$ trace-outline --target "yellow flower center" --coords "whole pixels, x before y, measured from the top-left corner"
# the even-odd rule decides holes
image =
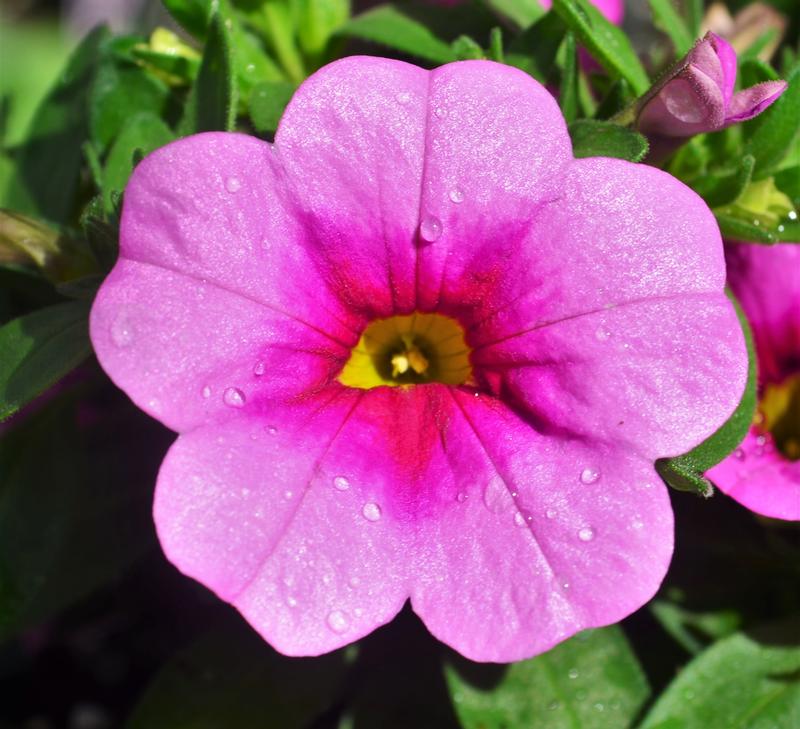
[[[800,374],[795,374],[779,384],[770,384],[765,387],[759,406],[759,412],[756,417],[756,424],[771,433],[780,452],[790,460],[800,460]]]
[[[367,389],[384,385],[396,386],[431,383],[436,382],[451,385],[460,385],[468,381],[472,372],[469,358],[470,350],[465,341],[463,327],[453,319],[439,314],[411,314],[372,321],[366,328],[339,376],[339,381],[346,386]]]

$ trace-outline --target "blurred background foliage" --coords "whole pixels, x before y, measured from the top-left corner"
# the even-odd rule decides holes
[[[545,14],[533,0],[469,2],[455,8],[429,3],[395,4],[266,0],[220,0],[212,5],[202,0],[37,2],[4,0],[0,17],[0,315],[0,377],[3,388],[0,445],[0,726],[39,729],[383,728],[654,727],[673,729],[727,726],[795,729],[800,723],[800,533],[797,525],[758,518],[722,495],[707,500],[673,490],[677,534],[674,564],[656,600],[616,626],[586,632],[538,658],[508,666],[470,664],[435,641],[409,610],[358,644],[319,659],[288,659],[272,651],[228,606],[168,565],[157,543],[149,511],[156,471],[173,434],[138,411],[104,376],[92,358],[84,323],[97,284],[114,263],[120,198],[129,174],[141,156],[173,138],[205,129],[242,129],[269,139],[294,88],[312,71],[337,55],[361,52],[401,57],[429,66],[459,58],[502,59],[561,89],[560,99],[578,155],[607,154],[639,161],[648,149],[641,135],[608,121],[624,111],[700,31],[704,3],[688,0],[676,8],[678,22],[656,29],[650,9],[664,11],[663,3],[629,2],[624,28],[643,64],[625,43],[606,42],[602,67],[577,63],[577,45],[594,40],[565,20],[578,0],[559,3],[562,12]],[[760,243],[795,240],[800,188],[798,137],[798,6],[796,0],[773,0],[786,23],[757,32],[739,57],[745,84],[776,77],[793,78],[787,98],[754,123],[694,139],[667,163],[671,171],[703,194],[730,235]],[[727,3],[731,14],[747,4],[738,0]]]

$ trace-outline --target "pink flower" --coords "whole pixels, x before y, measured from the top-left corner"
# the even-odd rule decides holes
[[[780,519],[800,520],[800,245],[791,243],[771,246],[730,244],[727,249],[729,284],[739,299],[752,327],[759,366],[759,408],[756,421],[739,449],[708,472],[708,476],[722,491],[757,513]]]
[[[683,453],[717,429],[736,407],[746,382],[746,353],[734,311],[724,295],[724,260],[716,222],[698,195],[660,170],[612,159],[573,159],[565,123],[550,93],[520,70],[482,60],[450,64],[429,72],[399,61],[352,56],[325,67],[302,85],[285,111],[274,145],[238,134],[211,133],[185,138],[152,154],[138,166],[125,194],[119,261],[100,291],[91,316],[91,336],[103,367],[139,406],[180,434],[159,473],[154,511],[161,544],[176,566],[233,604],[272,645],[288,655],[314,655],[345,645],[391,620],[408,599],[434,635],[474,660],[509,661],[532,656],[584,628],[616,622],[650,598],[662,580],[672,553],[672,517],[667,492],[653,468],[655,458]]]
[[[643,102],[638,114],[637,128],[649,137],[656,148],[666,145],[674,148],[693,135],[720,130],[732,124],[749,120],[761,113],[780,97],[787,87],[786,81],[772,81],[761,83],[734,94],[737,71],[737,56],[732,47],[721,37],[709,32]]]

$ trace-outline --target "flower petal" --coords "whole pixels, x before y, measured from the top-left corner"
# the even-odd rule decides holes
[[[788,86],[785,80],[769,81],[761,83],[736,93],[733,97],[725,119],[725,124],[728,125],[749,120],[760,114],[780,97]]]
[[[419,254],[418,305],[423,311],[446,307],[453,316],[484,305],[484,296],[492,288],[500,288],[512,265],[509,261],[542,205],[560,195],[563,173],[572,158],[569,137],[557,104],[544,87],[517,69],[485,61],[470,61],[446,65],[431,72],[424,181],[420,212],[423,237]]]
[[[412,606],[435,636],[473,660],[506,662],[522,659],[546,650],[580,630],[616,622],[644,604],[657,591],[672,554],[672,516],[668,497],[651,464],[611,445],[595,447],[589,442],[539,436],[526,420],[488,398],[454,392],[462,417],[451,424],[446,442],[456,469],[470,472],[473,484],[462,500],[425,523],[416,560],[418,578],[412,593]]]
[[[736,451],[706,474],[719,489],[749,509],[765,516],[784,520],[800,520],[800,461],[790,461],[775,448],[771,436],[762,434],[753,427]]]
[[[285,110],[274,144],[288,175],[291,193],[314,237],[309,244],[322,275],[334,284],[332,288],[351,310],[362,312],[367,320],[391,315],[394,311],[410,312],[414,307],[414,274],[427,109],[428,71],[400,61],[369,57],[349,57],[327,65],[303,83]]]

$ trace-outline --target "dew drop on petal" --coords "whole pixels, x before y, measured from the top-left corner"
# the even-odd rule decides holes
[[[411,94],[407,91],[403,91],[398,93],[396,97],[397,102],[401,104],[405,104],[409,102],[411,98]]]
[[[340,491],[347,491],[350,486],[348,479],[343,476],[336,476],[333,480],[333,484],[336,489]]]
[[[126,316],[118,316],[112,324],[110,332],[113,343],[118,347],[123,348],[129,346],[133,340],[133,331]]]
[[[524,527],[527,523],[524,516],[521,512],[517,511],[514,516],[514,523],[519,527]]]
[[[202,392],[202,397],[206,399],[210,398],[212,393],[211,387],[207,385],[203,387]]]
[[[277,435],[278,431],[278,429],[274,426],[267,426],[266,430],[269,435],[273,436]]]
[[[233,387],[228,387],[223,394],[223,402],[227,405],[231,407],[239,408],[243,407],[246,401],[246,398],[244,394],[240,389]]]
[[[595,534],[594,530],[590,527],[583,527],[578,532],[578,538],[584,542],[588,542],[594,539]]]
[[[595,338],[599,341],[605,341],[609,339],[611,335],[611,333],[609,329],[602,325],[596,329],[595,334]]]
[[[745,453],[743,449],[741,448],[737,448],[734,452],[734,457],[738,460],[745,460]]]
[[[553,509],[547,509],[545,513],[546,518],[549,519],[554,519],[556,515],[556,511]]]
[[[434,112],[435,116],[439,118],[444,118],[447,114],[447,110],[442,107],[437,107]]]
[[[290,596],[286,598],[286,602],[289,607],[294,607],[297,605],[297,601],[295,597]]]
[[[241,183],[237,177],[231,177],[226,180],[225,185],[226,190],[230,193],[234,193],[238,192],[241,187]]]
[[[464,201],[464,195],[463,191],[459,188],[453,188],[449,193],[449,198],[453,203],[458,204]]]
[[[285,499],[290,500],[291,500],[293,496],[293,492],[289,490],[286,490],[284,494]]]
[[[591,484],[596,482],[600,477],[600,473],[597,469],[587,467],[581,472],[580,477],[580,481],[584,484]]]
[[[490,512],[497,514],[502,512],[509,508],[513,505],[513,501],[504,482],[500,476],[497,474],[490,479],[485,488],[483,495],[483,500],[486,507]]]
[[[354,576],[349,579],[348,583],[350,587],[355,588],[359,586],[360,582],[360,581],[359,577],[355,576]]]
[[[365,519],[371,522],[377,522],[381,517],[381,509],[379,505],[373,502],[368,502],[363,506],[362,513]]]
[[[254,364],[253,370],[253,374],[258,377],[263,376],[266,370],[266,366],[264,362],[259,361]]]
[[[430,216],[423,219],[420,225],[420,235],[422,239],[428,242],[433,242],[439,239],[442,233],[442,226],[441,222],[438,218]]]
[[[334,632],[340,634],[344,632],[348,628],[349,620],[346,614],[340,610],[332,610],[327,617],[327,626]]]
[[[467,498],[467,494],[464,492],[458,492],[456,499],[459,503],[463,503]]]

